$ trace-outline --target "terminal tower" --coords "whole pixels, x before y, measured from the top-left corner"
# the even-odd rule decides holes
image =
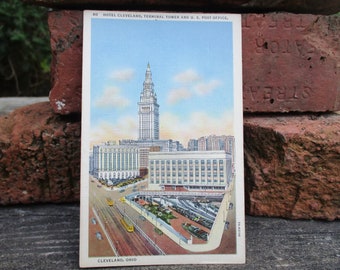
[[[143,85],[143,89],[140,95],[140,102],[138,102],[139,127],[139,136],[138,140],[159,140],[159,106],[157,102],[157,96],[154,90],[154,85],[152,81],[152,75],[150,67],[148,63],[145,75],[145,79]]]

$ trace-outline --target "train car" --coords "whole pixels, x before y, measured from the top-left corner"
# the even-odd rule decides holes
[[[110,198],[106,198],[106,202],[108,206],[113,206],[113,200]]]
[[[123,217],[120,220],[121,223],[127,232],[134,232],[134,226],[127,218]]]

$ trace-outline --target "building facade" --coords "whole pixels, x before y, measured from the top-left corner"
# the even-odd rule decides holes
[[[234,145],[235,141],[234,136],[218,135],[220,136],[214,135],[210,135],[208,136],[204,136],[197,139],[190,139],[188,143],[188,151],[205,151],[224,150],[228,153],[233,153],[234,151]]]
[[[139,176],[140,162],[140,150],[138,147],[128,146],[123,146],[117,145],[113,143],[108,142],[103,144],[94,146],[92,156],[92,172],[89,172],[98,179],[103,179],[107,180],[112,179],[126,179],[126,178]]]
[[[200,190],[225,190],[231,180],[232,174],[232,156],[224,151],[184,151],[182,152],[157,152],[149,153],[149,189],[156,190],[163,190],[169,188],[175,189]]]

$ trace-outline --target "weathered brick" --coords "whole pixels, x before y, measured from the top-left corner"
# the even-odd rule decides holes
[[[249,14],[243,15],[243,58],[244,112],[286,112],[293,111],[304,112],[309,111],[320,112],[340,110],[340,78],[339,74],[340,46],[339,38],[340,22],[340,16],[295,15],[286,13],[270,14]],[[51,33],[51,44],[53,55],[52,71],[53,87],[50,94],[51,104],[55,112],[62,114],[77,113],[81,112],[81,73],[82,51],[82,11],[54,11],[49,14],[49,25]]]
[[[54,11],[49,13],[48,21],[51,37],[52,62],[51,66],[52,88],[49,95],[51,106],[55,112],[61,114],[80,113],[81,109],[82,74],[82,31],[83,20],[82,11]]]
[[[340,16],[332,16],[298,15],[291,14],[280,13],[276,14],[251,14],[243,15],[243,78],[244,112],[288,112],[295,111],[302,112],[309,111],[320,112],[340,110],[340,44],[339,40],[340,24]]]
[[[73,116],[62,116],[54,114],[48,102],[43,102],[21,108],[14,111],[10,114],[0,118],[0,205],[4,205],[21,203],[52,202],[64,202],[79,201],[80,193],[80,119],[74,119]]]
[[[311,114],[302,116],[249,116],[244,119],[245,184],[246,212],[250,215],[306,219],[310,218],[332,220],[340,218],[340,170],[339,166],[340,148],[340,114],[324,114],[320,116]]]
[[[326,114],[320,115],[310,114],[301,116],[246,116],[244,120],[245,182],[246,212],[251,215],[276,217],[332,220],[340,218],[340,170],[339,166],[340,146],[340,114]],[[79,201],[80,165],[80,120],[54,114],[48,102],[44,102],[21,108],[6,116],[0,118],[0,205],[23,203]]]

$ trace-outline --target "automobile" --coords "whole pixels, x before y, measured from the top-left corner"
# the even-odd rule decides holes
[[[94,225],[98,223],[97,222],[95,218],[93,218],[95,217],[91,218],[92,225],[93,223]]]
[[[233,203],[229,203],[229,210],[232,210],[233,208]]]
[[[98,189],[99,188],[103,187],[101,185],[97,185]]]
[[[99,240],[103,240],[102,236],[100,232],[96,232],[96,238]]]
[[[144,216],[140,215],[139,218],[140,220],[145,221],[146,219]]]

